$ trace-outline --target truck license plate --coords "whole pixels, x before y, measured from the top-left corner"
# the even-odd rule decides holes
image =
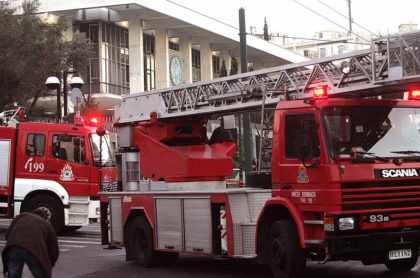
[[[393,250],[389,251],[389,260],[397,260],[402,259],[411,258],[412,254],[411,249],[402,249],[400,250]]]

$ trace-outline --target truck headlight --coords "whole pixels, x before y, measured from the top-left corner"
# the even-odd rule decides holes
[[[355,227],[355,219],[352,217],[347,217],[343,218],[339,218],[338,224],[339,228],[340,231],[351,230],[353,230]]]

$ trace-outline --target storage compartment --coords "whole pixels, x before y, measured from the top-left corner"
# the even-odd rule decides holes
[[[184,250],[193,252],[212,253],[212,248],[211,205],[209,197],[155,197],[156,215],[156,224],[157,246],[159,249],[180,250]]]

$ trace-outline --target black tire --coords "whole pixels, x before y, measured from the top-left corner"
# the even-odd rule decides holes
[[[418,259],[418,249],[416,248],[417,249],[412,249],[412,257],[408,259],[396,260],[391,260],[387,259],[384,264],[391,271],[395,272],[404,271],[408,271],[415,267]]]
[[[271,173],[269,172],[259,172],[261,173],[255,172],[251,172],[246,175],[246,186],[256,188],[270,189],[272,188],[271,183],[272,185],[271,177]]]
[[[140,216],[135,218],[132,222],[129,227],[128,236],[128,247],[135,260],[140,266],[147,267],[155,267],[159,266],[163,264],[161,254],[158,252],[154,251],[153,238],[152,230],[145,216]]]
[[[47,219],[51,224],[56,232],[59,233],[63,230],[64,226],[64,210],[63,206],[58,199],[47,195],[36,195],[29,198],[25,203],[23,207],[22,212],[29,212],[39,208],[45,211],[47,215]]]
[[[283,278],[290,277],[295,278],[304,276],[306,259],[304,250],[299,246],[298,235],[294,222],[290,220],[280,220],[273,223],[270,230],[270,234],[269,238],[270,242],[270,267],[274,278]]]

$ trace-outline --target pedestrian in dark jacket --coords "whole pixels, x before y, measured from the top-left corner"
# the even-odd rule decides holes
[[[51,277],[52,270],[59,256],[59,251],[57,239],[55,232],[52,226],[46,219],[46,214],[41,209],[37,209],[32,212],[28,212],[20,214],[12,221],[6,234],[7,243],[2,253],[4,275],[10,278],[21,277],[25,262],[34,277]]]

